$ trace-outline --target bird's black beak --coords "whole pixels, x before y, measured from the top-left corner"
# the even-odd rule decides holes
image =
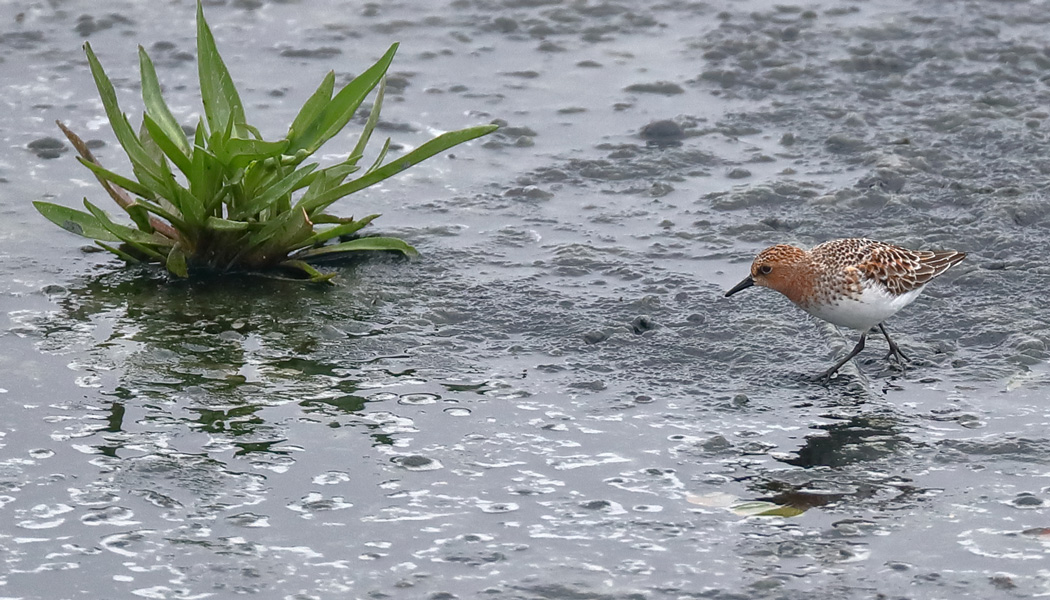
[[[750,275],[724,294],[726,298],[740,291],[753,286],[754,282],[753,278]]]

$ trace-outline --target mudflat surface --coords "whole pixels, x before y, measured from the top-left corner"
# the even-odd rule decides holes
[[[31,200],[109,202],[52,124],[57,118],[101,145],[95,153],[111,169],[128,170],[104,117],[80,45],[89,40],[116,85],[124,111],[139,119],[136,46],[150,52],[177,119],[191,125],[198,115],[192,3],[14,3],[0,16],[0,132],[6,147],[0,170],[0,598],[144,597],[609,599],[746,598],[1026,598],[1048,593],[1048,298],[1050,12],[1044,2],[617,3],[613,2],[208,2],[206,13],[255,126],[276,139],[328,69],[344,82],[400,40],[379,131],[403,152],[442,131],[498,120],[503,129],[336,205],[338,214],[384,213],[371,229],[406,238],[423,253],[412,261],[380,256],[325,266],[340,273],[334,289],[242,277],[226,284],[170,282],[158,271],[128,269],[39,217]],[[777,243],[809,244],[861,235],[916,248],[953,248],[971,254],[887,325],[914,362],[905,375],[887,366],[880,337],[827,388],[806,381],[852,347],[856,334],[817,322],[768,289],[723,298],[760,248]],[[353,144],[353,127],[325,151],[333,162]]]

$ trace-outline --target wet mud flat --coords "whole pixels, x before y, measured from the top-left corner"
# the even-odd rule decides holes
[[[1050,41],[1045,4],[763,3],[470,2],[368,4],[235,2],[206,4],[210,22],[253,120],[274,137],[329,68],[347,77],[399,39],[381,130],[403,151],[441,131],[498,119],[503,129],[339,206],[341,214],[383,212],[376,229],[403,237],[423,252],[412,262],[382,256],[334,265],[341,284],[332,290],[242,277],[229,284],[169,282],[155,272],[123,268],[38,217],[29,201],[44,198],[72,205],[100,193],[55,137],[54,118],[103,143],[96,154],[119,171],[123,160],[105,125],[79,46],[88,39],[116,83],[126,111],[136,113],[135,43],[150,50],[176,116],[189,124],[196,110],[192,4],[21,5],[0,31],[0,71],[9,86],[0,118],[8,150],[0,165],[0,392],[2,596],[23,598],[140,597],[581,598],[1015,598],[1047,593],[1047,291],[1047,132]],[[913,363],[904,376],[885,364],[879,338],[827,388],[805,381],[852,347],[855,335],[817,323],[773,293],[721,294],[744,275],[755,251],[775,243],[811,244],[845,236],[867,236],[914,247],[959,249],[971,255],[888,324]]]

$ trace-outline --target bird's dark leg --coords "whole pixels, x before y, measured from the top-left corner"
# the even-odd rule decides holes
[[[903,373],[905,370],[905,362],[910,360],[900,349],[896,343],[892,341],[885,327],[880,323],[878,327],[885,337],[889,346],[889,351],[886,356],[887,361],[892,357],[896,359]]]
[[[865,340],[868,332],[863,332],[857,344],[851,352],[828,370],[815,378],[815,380],[825,384],[829,383],[831,378],[840,368],[863,350],[865,344]]]

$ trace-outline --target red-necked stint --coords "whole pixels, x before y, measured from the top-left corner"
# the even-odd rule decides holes
[[[807,250],[788,245],[776,245],[762,251],[753,262],[750,275],[726,293],[727,297],[754,285],[769,287],[785,295],[796,305],[807,312],[834,325],[848,327],[861,331],[860,340],[849,354],[816,379],[826,383],[845,363],[862,351],[868,332],[877,325],[889,344],[888,358],[895,357],[903,370],[906,357],[888,335],[883,322],[916,299],[926,284],[965,258],[966,253],[955,251],[918,251],[868,239],[848,238],[829,241]]]

